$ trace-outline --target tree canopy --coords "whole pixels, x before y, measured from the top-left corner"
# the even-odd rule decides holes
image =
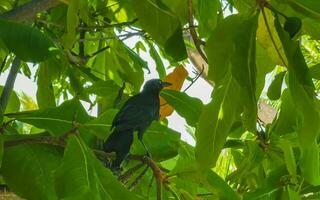
[[[25,199],[178,199],[234,199],[320,199],[320,105],[319,97],[320,81],[320,1],[311,0],[91,0],[0,0],[0,75],[8,73],[6,83],[0,87],[0,117],[1,121],[0,148],[1,181],[14,193]],[[136,139],[120,176],[116,176],[103,164],[115,156],[101,151],[101,142],[108,138],[113,117],[128,98],[140,91],[148,73],[152,67],[156,69],[159,78],[171,82],[173,86],[161,93],[160,121],[154,122],[144,135],[144,139],[150,150],[152,158],[145,157],[143,147]],[[186,131],[197,141],[194,146],[181,140],[181,134],[169,127],[167,118],[174,110],[187,121]],[[205,105],[199,98],[190,96],[184,92],[202,77],[214,88],[209,103]],[[18,73],[37,82],[36,100],[15,91],[13,87]],[[185,65],[192,64],[197,72],[196,78],[186,72]],[[96,116],[91,116],[83,101],[98,109]],[[142,55],[148,55],[154,62],[156,66],[149,66]],[[183,83],[189,83],[188,88],[182,88]]]

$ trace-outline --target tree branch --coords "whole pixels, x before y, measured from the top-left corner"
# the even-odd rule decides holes
[[[1,110],[3,114],[4,113],[6,109],[9,99],[11,92],[12,92],[15,80],[20,67],[20,59],[16,57],[15,58],[12,63],[10,71],[7,79],[2,93],[0,99],[0,112]]]
[[[208,63],[208,60],[206,56],[202,50],[201,47],[201,41],[198,37],[194,27],[193,17],[193,13],[192,0],[188,0],[188,7],[189,27],[190,33],[194,42],[196,48],[199,53],[206,63]]]
[[[21,6],[7,12],[1,15],[0,14],[0,18],[5,18],[11,20],[18,21],[16,22],[26,21],[30,21],[34,19],[37,13],[47,10],[60,4],[61,2],[58,0],[34,0]]]

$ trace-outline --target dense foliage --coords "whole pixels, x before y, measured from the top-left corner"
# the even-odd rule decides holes
[[[0,153],[2,182],[13,192],[25,199],[229,199],[320,199],[320,165],[319,150],[320,114],[318,97],[320,86],[320,1],[313,0],[144,0],[0,0],[0,47],[1,73],[9,72],[6,84],[2,86],[0,99],[1,117]],[[140,143],[135,141],[131,150],[132,155],[124,165],[122,175],[117,177],[102,164],[115,155],[100,152],[101,142],[108,137],[111,122],[117,111],[130,96],[139,92],[150,67],[140,55],[147,54],[154,60],[159,78],[173,80],[173,91],[164,91],[161,95],[166,108],[162,111],[161,121],[152,124],[145,134],[144,140],[151,152],[152,160],[141,156],[144,152]],[[197,81],[181,72],[181,66],[189,62],[190,52],[196,52],[208,65],[193,63],[203,77],[214,87],[211,102],[205,105],[197,98],[188,96],[184,91],[180,91],[183,81],[192,82]],[[170,105],[188,124],[188,133],[195,137],[196,146],[181,141],[179,132],[168,127],[165,117],[172,112]],[[12,91],[17,72],[37,81],[36,103],[26,96]],[[261,109],[261,103],[270,105],[277,114],[268,121],[258,117],[268,111]],[[98,109],[98,116],[90,116],[84,106],[83,101]],[[167,76],[168,69],[180,66],[180,72]]]

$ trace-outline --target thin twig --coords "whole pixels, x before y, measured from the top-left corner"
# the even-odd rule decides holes
[[[190,84],[182,91],[185,92],[199,79],[199,77],[203,74],[204,68],[204,66],[202,66],[202,69],[198,75],[193,79],[192,80]]]
[[[136,160],[138,160],[145,163],[151,168],[156,179],[157,189],[157,200],[161,200],[162,198],[162,185],[163,183],[167,183],[167,180],[164,178],[166,177],[163,172],[154,161],[150,158],[146,156],[129,155],[129,159]]]
[[[123,34],[112,36],[103,37],[95,38],[87,38],[82,40],[82,39],[77,40],[80,42],[89,41],[94,41],[107,40],[118,39],[122,37],[126,38],[134,36],[141,36],[145,33],[143,32],[135,32],[127,34]]]
[[[104,47],[100,49],[88,56],[86,57],[90,58],[93,57],[102,52],[110,48],[110,46],[105,46],[107,47]]]
[[[132,190],[142,179],[142,178],[146,173],[149,167],[150,166],[146,166],[145,168],[136,178],[131,184],[128,188],[128,190]]]
[[[93,30],[99,30],[103,29],[108,28],[118,27],[131,25],[135,23],[138,19],[134,19],[134,20],[126,22],[119,23],[115,24],[107,24],[103,25],[89,26],[84,26],[84,27],[82,26],[78,27],[77,31],[86,30],[88,31]]]
[[[155,177],[154,174],[153,174],[148,185],[148,189],[147,194],[148,199],[149,199],[150,193],[152,186],[153,181]]]
[[[85,56],[85,48],[84,43],[83,41],[85,40],[85,36],[86,30],[81,30],[79,36],[80,34],[79,38],[80,36],[79,47],[79,55],[82,59],[86,59]],[[81,21],[80,24],[81,27],[85,27],[86,25],[85,23]]]
[[[123,183],[126,184],[128,181],[136,171],[140,169],[141,167],[145,165],[144,163],[140,163],[138,164],[133,167],[129,169],[124,173],[118,177],[118,180]]]
[[[0,74],[2,73],[2,69],[3,70],[7,60],[8,56],[9,55],[6,55],[3,60],[0,67]]]
[[[188,0],[188,13],[190,32],[192,38],[194,42],[196,48],[199,53],[205,62],[208,63],[208,60],[206,56],[202,50],[201,47],[201,41],[198,37],[196,32],[194,28],[193,15],[193,13],[192,0]]]

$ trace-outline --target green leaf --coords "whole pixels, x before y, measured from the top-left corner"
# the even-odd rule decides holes
[[[0,34],[0,39],[5,45],[8,50],[12,52],[23,61],[38,62],[46,60],[51,55],[56,52],[55,47],[51,39],[46,35],[41,32],[37,29],[30,27],[26,25],[14,22],[4,20],[0,20],[0,27],[1,25]]]
[[[279,73],[275,75],[274,79],[270,85],[267,92],[267,96],[272,100],[276,100],[280,98],[281,94],[282,85],[284,76],[285,76],[286,72],[287,71],[282,71],[284,72],[279,72]]]
[[[217,23],[218,9],[220,5],[219,1],[217,0],[198,0],[197,5],[197,12],[199,20],[199,33],[200,37],[208,38],[216,26]]]
[[[239,200],[241,199],[238,193],[235,192],[225,181],[214,172],[210,170],[209,169],[207,176],[207,180],[206,178],[207,183],[210,187],[212,190],[217,192],[219,196],[219,199],[234,200]]]
[[[49,69],[48,70],[49,66],[46,62],[40,64],[39,73],[38,71],[37,86],[38,86],[37,91],[36,98],[37,96],[37,101],[39,108],[43,108],[56,107],[55,98],[52,84],[51,79],[51,75]]]
[[[245,127],[250,131],[254,132],[256,128],[257,111],[256,92],[256,63],[255,56],[256,50],[255,45],[258,13],[254,14],[248,15],[232,15],[221,21],[208,40],[205,50],[208,56],[209,67],[208,78],[214,81],[218,85],[227,78],[226,74],[231,70],[232,76],[238,83],[241,87],[241,96],[240,101],[244,106],[244,110],[243,119]]]
[[[67,21],[66,25],[67,33],[62,36],[62,42],[63,46],[67,49],[71,49],[76,39],[76,29],[79,24],[79,18],[78,14],[79,14],[80,5],[81,1],[75,0],[71,0],[68,7],[66,21]]]
[[[320,174],[319,151],[317,147],[317,138],[319,137],[320,129],[320,116],[317,109],[316,100],[313,83],[310,74],[309,70],[301,51],[298,43],[290,39],[288,33],[283,30],[277,17],[275,21],[275,26],[282,43],[288,61],[289,87],[291,95],[298,112],[297,121],[297,131],[299,138],[299,142],[301,146],[301,157],[300,168],[305,179],[312,185],[320,185]]]
[[[161,96],[165,99],[167,103],[171,105],[180,116],[184,117],[189,125],[194,126],[195,126],[199,119],[203,105],[201,101],[201,100],[198,99],[193,97],[188,96],[186,93],[170,90],[164,90],[161,92]]]
[[[87,113],[79,101],[75,99],[66,101],[58,107],[52,108],[42,109],[33,111],[29,111],[14,113],[6,114],[5,116],[16,119],[16,120],[30,124],[31,124],[39,128],[44,129],[48,131],[53,135],[61,135],[69,131],[73,128],[73,120],[78,123],[82,124],[92,119]]]
[[[54,187],[53,171],[58,167],[61,161],[62,155],[62,149],[53,146],[41,144],[27,145],[23,144],[18,146],[7,148],[5,149],[3,161],[1,171],[4,178],[6,182],[12,191],[17,194],[23,198],[28,199],[34,199],[53,200],[58,199]]]
[[[135,0],[137,1],[132,1],[133,7],[138,17],[139,23],[144,30],[148,32],[151,36],[159,45],[163,47],[167,55],[171,56],[175,61],[179,61],[187,58],[186,50],[182,35],[182,31],[180,23],[178,18],[166,8],[163,6],[159,6],[155,1],[149,0]]]
[[[104,81],[99,81],[95,82],[90,86],[85,88],[84,91],[85,92],[91,94],[96,94],[96,95],[104,97],[105,96],[113,96],[117,94],[120,88],[113,80],[108,80]]]
[[[259,97],[265,85],[265,77],[267,73],[271,72],[274,67],[276,66],[269,56],[267,50],[261,46],[257,41],[256,43],[256,63],[257,69],[256,88],[256,96]]]
[[[319,63],[315,65],[314,65],[309,68],[310,70],[311,77],[316,79],[319,80],[320,80],[320,63]]]
[[[164,80],[164,79],[166,75],[166,71],[164,65],[160,56],[155,48],[152,43],[148,42],[147,42],[150,49],[149,52],[150,56],[152,57],[156,64],[156,69],[158,73],[160,79],[163,80]]]
[[[19,111],[20,107],[20,101],[15,91],[12,91],[9,97],[8,104],[4,113],[16,112]],[[0,94],[2,94],[4,86],[0,86]]]
[[[240,114],[238,98],[239,98],[240,87],[239,86],[234,79],[231,78],[229,73],[224,84],[216,87],[213,94],[212,101],[207,105],[203,106],[202,113],[199,119],[199,123],[196,130],[196,146],[195,150],[197,162],[200,170],[206,170],[214,167],[220,153],[223,147],[227,137],[234,122],[236,118],[236,116]]]
[[[96,118],[92,120],[87,122],[81,126],[79,130],[80,132],[84,131],[87,133],[89,133],[96,136],[101,139],[105,140],[108,135],[110,134],[110,130],[113,119],[115,116],[118,110],[114,109],[109,109],[100,115]]]
[[[177,155],[178,151],[178,147],[180,146],[180,133],[177,132],[157,122],[154,122],[146,131],[144,134],[143,139],[149,150],[154,160],[161,161],[166,160],[173,157]],[[132,146],[131,151],[134,154],[145,154],[145,151],[143,147],[136,137]]]
[[[284,154],[284,158],[287,168],[287,169],[289,173],[292,177],[292,179],[296,179],[297,173],[297,169],[295,156],[293,150],[292,144],[288,140],[284,139],[280,139],[278,144],[279,146],[279,148],[281,148]]]
[[[289,5],[299,13],[301,13],[306,16],[314,19],[319,20],[320,18],[320,3],[319,1],[307,0],[289,0],[288,3]]]
[[[273,125],[272,130],[273,131],[277,134],[281,135],[291,133],[295,131],[296,130],[296,126],[297,112],[296,107],[293,101],[292,96],[290,93],[289,89],[285,89],[281,97],[281,104],[280,111],[278,115],[277,119]]]
[[[65,150],[61,165],[55,172],[55,189],[60,200],[65,198],[72,199],[111,199],[140,199],[134,193],[130,193],[116,178],[109,169],[103,166],[101,161],[98,160],[93,153],[79,137],[72,136],[68,139],[68,143]]]

